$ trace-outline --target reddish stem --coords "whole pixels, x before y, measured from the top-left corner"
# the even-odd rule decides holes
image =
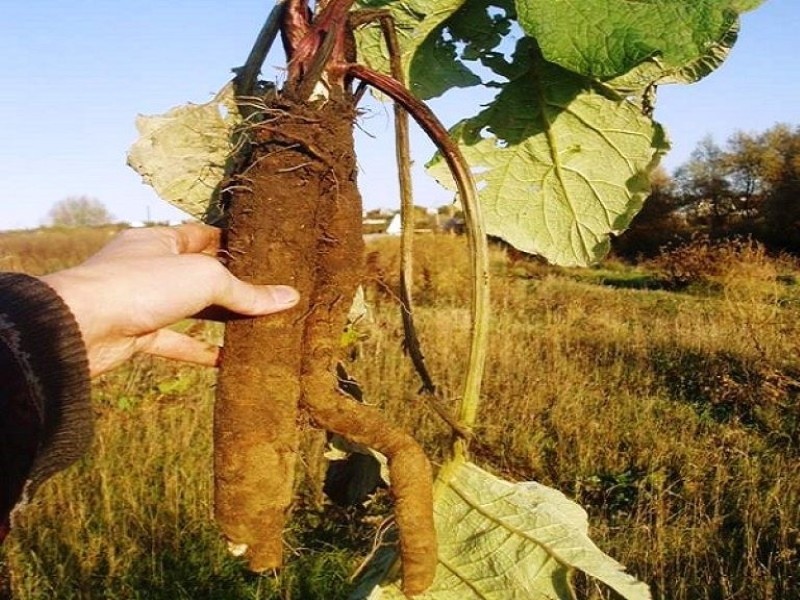
[[[316,17],[312,17],[306,0],[288,0],[284,29],[287,48],[289,73],[289,82],[296,86],[307,76],[317,80],[324,69],[332,75],[332,83],[341,83],[342,79],[338,74],[342,72],[341,66],[347,62],[348,46],[348,17],[354,0],[329,0]],[[313,87],[316,81],[304,83],[303,88]],[[333,42],[324,43],[329,36],[333,36]]]
[[[454,160],[454,156],[460,155],[459,151],[446,129],[426,104],[417,98],[401,83],[394,78],[359,64],[348,64],[343,66],[346,73],[369,84],[390,97],[394,101],[401,105],[435,143],[448,163]]]

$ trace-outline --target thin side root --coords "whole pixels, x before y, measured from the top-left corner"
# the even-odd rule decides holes
[[[327,371],[304,376],[303,387],[305,391],[302,402],[319,426],[341,435],[354,442],[374,448],[387,456],[391,480],[391,488],[395,498],[395,516],[399,531],[403,578],[403,591],[409,595],[421,594],[433,583],[437,562],[437,546],[433,515],[432,468],[422,449],[412,437],[387,420],[385,416],[375,408],[360,404],[336,390],[334,378]]]

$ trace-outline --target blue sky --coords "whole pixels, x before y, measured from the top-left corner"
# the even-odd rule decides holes
[[[67,196],[86,195],[100,199],[119,220],[176,219],[182,214],[159,199],[125,164],[126,151],[136,136],[134,120],[137,113],[159,113],[185,101],[205,102],[227,81],[231,67],[242,63],[271,3],[263,0],[19,0],[0,2],[0,199],[0,229],[38,227],[53,204]],[[761,131],[778,122],[800,124],[800,47],[795,40],[800,30],[800,0],[768,0],[761,8],[744,16],[740,40],[723,68],[696,85],[662,87],[655,117],[667,127],[674,146],[664,165],[670,170],[685,161],[697,142],[709,133],[722,143],[736,130]],[[361,188],[366,208],[396,206],[396,179],[391,152],[391,115],[388,108],[374,107],[359,125],[367,134],[358,134]],[[416,194],[419,203],[434,206],[448,202],[451,195],[420,176]],[[433,105],[448,126],[456,119],[462,98],[442,99]],[[432,149],[417,133],[413,141],[418,174]]]

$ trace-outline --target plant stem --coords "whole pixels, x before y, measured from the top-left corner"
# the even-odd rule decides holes
[[[413,246],[415,222],[412,181],[410,163],[410,143],[408,114],[399,102],[394,102],[394,113],[396,158],[400,191],[402,228],[401,235],[400,285],[401,315],[404,328],[405,348],[422,382],[422,393],[435,394],[436,389],[426,364],[421,348],[414,321],[412,285],[413,281]],[[393,20],[390,14],[384,13],[377,16],[385,39],[390,59],[390,67],[393,78],[405,88],[405,83],[400,54],[400,47]]]
[[[409,113],[437,146],[453,174],[465,215],[471,258],[472,281],[471,300],[472,315],[470,353],[463,394],[457,405],[457,421],[470,431],[475,424],[480,403],[480,392],[487,350],[489,310],[489,282],[488,249],[477,199],[477,190],[467,163],[441,123],[429,108],[392,77],[385,75],[359,64],[347,65],[347,72],[352,76],[366,82],[389,96]],[[457,461],[466,460],[469,441],[455,433],[452,445],[453,458]]]
[[[257,80],[263,64],[280,30],[284,8],[284,0],[278,0],[269,15],[258,36],[244,65],[234,70],[235,76],[233,82],[236,96],[254,96]]]
[[[324,34],[323,40],[313,59],[309,68],[308,72],[304,74],[298,86],[297,93],[297,97],[305,101],[311,97],[318,83],[321,79],[336,44],[336,33],[333,31],[329,31]]]

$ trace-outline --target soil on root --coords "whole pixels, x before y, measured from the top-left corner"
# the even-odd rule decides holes
[[[345,316],[360,279],[363,250],[360,197],[356,186],[353,141],[354,110],[350,104],[331,101],[316,108],[279,99],[264,111],[262,122],[252,128],[253,152],[246,166],[230,184],[227,240],[228,266],[235,275],[254,283],[290,284],[300,291],[301,301],[293,310],[263,318],[233,321],[226,326],[224,353],[218,381],[218,400],[215,412],[215,507],[217,520],[228,540],[246,546],[251,569],[261,571],[281,565],[283,524],[292,500],[294,474],[298,442],[297,419],[306,323]],[[336,281],[319,281],[319,275],[334,266],[337,272]],[[343,323],[331,323],[333,351]]]
[[[265,318],[230,322],[226,330],[215,417],[215,511],[223,532],[232,543],[245,546],[250,568],[258,572],[279,567],[282,561],[282,529],[291,504],[298,443],[298,408],[300,404],[317,425],[388,455],[403,564],[403,586],[406,593],[418,594],[432,583],[437,561],[436,542],[433,520],[431,467],[421,448],[410,435],[398,429],[374,408],[360,404],[340,391],[335,373],[341,337],[361,275],[364,246],[353,143],[354,109],[351,103],[331,100],[314,108],[280,99],[264,111],[264,120],[252,128],[256,148],[231,189],[228,238],[229,265],[234,274],[252,282],[293,284],[300,292],[302,300],[294,310]]]

